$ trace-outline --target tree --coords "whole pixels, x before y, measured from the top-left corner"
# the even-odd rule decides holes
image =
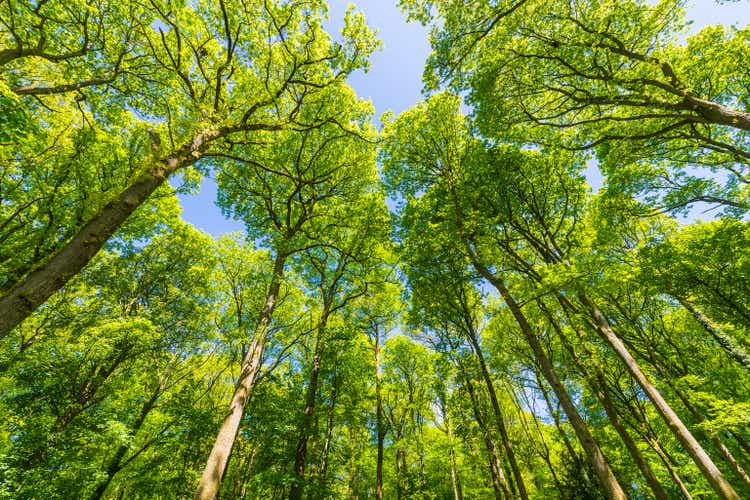
[[[261,366],[269,328],[278,300],[287,260],[302,252],[326,245],[324,235],[339,225],[338,217],[344,213],[344,207],[362,197],[374,178],[372,167],[373,147],[367,139],[370,129],[366,121],[369,109],[344,88],[335,101],[319,103],[319,107],[300,111],[302,118],[334,115],[340,118],[319,127],[298,132],[287,131],[269,135],[266,147],[237,144],[232,153],[219,153],[215,155],[223,164],[218,180],[220,188],[225,188],[219,202],[227,213],[233,212],[246,222],[248,233],[271,247],[274,260],[272,276],[250,345],[243,357],[237,387],[209,458],[196,494],[197,498],[216,498],[245,409]],[[341,128],[342,121],[353,129]]]
[[[742,214],[748,207],[747,196],[748,134],[750,118],[747,108],[747,74],[739,63],[750,49],[747,29],[730,29],[720,26],[710,26],[680,42],[688,26],[684,16],[684,3],[678,0],[651,4],[639,1],[622,3],[506,1],[476,2],[467,8],[462,2],[449,1],[416,2],[405,0],[400,4],[423,23],[432,23],[434,50],[425,73],[432,89],[446,81],[455,92],[467,92],[478,126],[486,137],[511,134],[513,140],[557,145],[576,150],[594,149],[601,168],[610,178],[612,188],[651,195],[657,210],[679,210],[701,200]]]
[[[163,67],[163,74],[142,99],[137,91],[127,96],[133,101],[131,114],[161,123],[157,130],[150,130],[150,147],[141,139],[142,153],[129,161],[135,165],[128,178],[86,219],[79,220],[69,237],[60,242],[13,283],[0,299],[0,335],[6,335],[82,269],[134,211],[173,174],[183,171],[199,162],[209,167],[211,154],[230,154],[234,145],[258,140],[257,132],[290,129],[313,129],[327,123],[340,123],[337,115],[324,113],[327,108],[320,105],[334,99],[348,73],[366,65],[366,59],[375,44],[361,16],[350,11],[343,31],[344,43],[334,44],[322,28],[321,2],[311,6],[280,2],[245,9],[242,1],[235,4],[220,3],[207,6],[186,6],[150,4],[154,22],[143,30],[151,67]],[[35,200],[19,202],[9,219],[14,220],[33,207]],[[301,112],[309,106],[318,112]],[[115,110],[123,108],[115,101]]]

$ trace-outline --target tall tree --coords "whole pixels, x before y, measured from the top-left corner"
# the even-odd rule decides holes
[[[141,139],[141,153],[128,162],[134,166],[126,180],[85,219],[78,220],[66,239],[58,242],[28,270],[21,273],[0,298],[0,336],[6,335],[82,269],[140,205],[170,177],[198,163],[210,167],[205,155],[216,153],[231,154],[235,144],[258,142],[258,132],[291,129],[313,129],[327,123],[349,124],[323,104],[335,99],[348,73],[366,66],[366,60],[375,43],[361,16],[351,12],[347,16],[342,43],[334,43],[323,29],[323,2],[307,5],[282,1],[254,6],[224,1],[208,6],[151,3],[149,12],[154,22],[141,28],[140,38],[145,41],[149,66],[162,68],[162,74],[147,86],[144,97],[137,89],[125,95],[132,114],[160,123],[156,130],[144,130],[145,124],[140,126],[140,134],[151,136],[148,140]],[[20,200],[8,220],[17,219],[38,200]],[[120,101],[116,100],[109,105],[127,115]],[[300,113],[309,106],[317,112]]]
[[[747,197],[750,118],[748,107],[748,76],[741,63],[750,49],[747,29],[710,26],[682,41],[687,25],[684,1],[672,0],[654,3],[636,0],[620,4],[564,1],[545,3],[529,0],[476,2],[469,6],[450,0],[420,2],[404,0],[400,4],[415,17],[432,26],[434,51],[424,73],[434,88],[445,81],[456,91],[467,93],[483,136],[511,135],[517,141],[559,145],[576,150],[594,149],[612,189],[631,193],[644,192],[651,196],[657,210],[678,210],[699,201],[717,204],[741,214],[749,208]],[[724,175],[722,180],[711,173],[718,168]]]
[[[315,108],[301,110],[301,117],[336,114],[353,129],[343,129],[336,120],[319,127],[300,131],[287,131],[269,135],[266,147],[237,144],[231,153],[215,153],[222,163],[218,186],[225,188],[220,198],[224,210],[243,219],[250,235],[272,248],[274,263],[271,281],[250,344],[243,357],[237,386],[198,487],[196,498],[216,498],[247,403],[252,393],[262,362],[269,329],[278,298],[287,261],[298,253],[325,246],[325,235],[339,226],[339,218],[344,207],[361,197],[374,179],[373,147],[366,137],[371,133],[367,118],[370,109],[349,92],[341,92],[336,101],[321,103]]]

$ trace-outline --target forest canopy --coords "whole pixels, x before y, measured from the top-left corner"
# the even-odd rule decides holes
[[[429,31],[431,52],[424,65],[422,99],[400,113],[382,113],[352,88],[353,79],[365,79],[382,42],[362,11],[352,5],[335,25],[326,0],[0,0],[0,498],[497,499],[750,499],[750,25],[709,25],[693,30],[684,0],[399,0],[401,16]],[[209,181],[216,184],[215,208],[243,229],[214,237],[184,218],[181,203]]]

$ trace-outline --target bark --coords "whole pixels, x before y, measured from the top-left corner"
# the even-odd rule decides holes
[[[129,448],[127,445],[121,445],[110,460],[105,471],[107,477],[96,488],[91,497],[92,500],[97,500],[102,498],[113,478],[125,465],[123,460]],[[132,434],[135,436],[142,426],[148,415],[154,407],[158,399],[162,392],[162,388],[160,384],[145,403],[144,403],[137,419],[134,423],[132,429]]]
[[[497,397],[493,381],[485,360],[484,355],[481,349],[475,332],[470,329],[467,332],[470,343],[471,343],[480,366],[481,373],[487,387],[488,393],[495,418],[495,422],[510,465],[511,470],[518,488],[519,496],[524,500],[528,499],[528,495],[521,472],[516,459],[505,424]]]
[[[376,485],[376,500],[383,500],[383,468],[385,431],[383,410],[382,397],[382,373],[380,361],[380,334],[379,329],[376,325],[375,330],[374,349],[376,376],[375,380],[376,398],[376,421],[377,443]]]
[[[727,353],[733,359],[746,369],[750,371],[750,355],[730,336],[723,332],[721,328],[717,327],[704,313],[688,300],[677,297],[677,299],[683,307],[690,312],[693,316]]]
[[[521,309],[502,281],[494,275],[486,268],[474,260],[474,266],[499,292],[511,311],[534,354],[539,364],[543,375],[552,388],[576,434],[588,458],[609,498],[623,500],[627,497],[600,448],[589,431],[585,422],[578,412],[563,385],[555,373],[553,366],[543,349]]]
[[[38,267],[18,282],[0,298],[0,338],[7,336],[14,328],[30,315],[54,293],[60,289],[87,265],[109,238],[113,236],[132,213],[159,187],[175,172],[195,163],[212,142],[229,133],[230,129],[218,129],[201,132],[191,141],[166,158],[157,161],[156,165],[140,176],[114,199],[99,210],[49,261]]]
[[[578,295],[584,304],[588,308],[597,330],[623,362],[630,373],[647,395],[670,429],[696,463],[717,494],[723,499],[739,500],[739,496],[692,434],[666,401],[658,390],[647,377],[625,346],[621,339],[614,333],[607,320],[597,306],[584,294]]]
[[[557,334],[566,350],[570,355],[573,362],[592,388],[598,400],[602,403],[608,418],[625,445],[631,457],[645,478],[655,497],[660,500],[667,500],[668,496],[640,451],[637,445],[620,419],[617,410],[609,393],[605,377],[594,356],[588,349],[583,348],[584,359],[590,359],[591,370],[578,361],[580,359],[574,348],[563,331],[545,307],[540,304],[548,320]]]
[[[323,337],[325,330],[328,312],[324,310],[318,329],[311,371],[305,398],[305,405],[298,442],[296,447],[294,467],[295,479],[290,488],[289,500],[298,500],[302,498],[304,479],[305,467],[307,459],[307,447],[316,404],[319,377],[321,365],[321,354]]]
[[[242,361],[241,370],[228,411],[220,428],[198,485],[195,498],[202,500],[212,500],[216,498],[239,430],[245,407],[251,396],[261,365],[267,335],[273,313],[277,304],[287,254],[279,252],[275,258],[273,275],[268,291],[265,304],[261,312],[253,340]]]
[[[469,393],[475,420],[477,424],[482,432],[487,453],[490,473],[496,500],[501,500],[504,498],[510,498],[510,493],[502,469],[496,447],[490,436],[489,430],[483,418],[479,402],[469,375],[462,362],[457,359],[457,363],[463,375],[466,388]]]
[[[684,100],[686,107],[695,111],[707,120],[712,123],[724,125],[744,130],[750,130],[750,113],[735,110],[709,100],[703,99],[692,94],[686,93]]]

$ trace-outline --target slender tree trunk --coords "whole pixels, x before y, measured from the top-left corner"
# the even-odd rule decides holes
[[[334,376],[334,381],[332,391],[332,400],[326,428],[326,436],[322,452],[322,463],[319,472],[319,480],[321,483],[325,483],[329,464],[329,457],[335,422],[335,413],[338,396],[338,384]]]
[[[493,381],[477,338],[475,331],[467,331],[469,340],[472,346],[479,364],[481,372],[487,388],[496,423],[510,466],[513,475],[521,498],[527,500],[528,496],[522,475],[515,456],[505,424],[497,397]]]
[[[313,359],[305,400],[305,407],[303,413],[299,439],[296,447],[294,467],[295,479],[290,488],[289,500],[301,500],[303,491],[305,466],[307,459],[307,446],[312,425],[312,419],[316,404],[319,377],[321,365],[321,356],[322,344],[328,315],[328,311],[324,310],[321,317],[321,321],[317,331],[317,335],[314,352]]]
[[[688,500],[692,500],[692,497],[688,489],[673,467],[673,462],[656,440],[649,440],[649,444],[656,453],[668,471],[672,479],[678,486],[684,497]]]
[[[655,497],[660,500],[665,500],[669,497],[646,460],[644,458],[637,445],[621,421],[613,402],[608,392],[605,382],[601,373],[597,373],[600,399],[613,426],[620,436],[630,455],[644,476]]]
[[[727,353],[733,359],[747,370],[750,370],[750,355],[730,336],[723,332],[721,328],[717,327],[704,313],[688,300],[678,297],[676,297],[682,306],[691,313],[696,320],[716,341]]]
[[[534,374],[540,392],[541,392],[559,435],[562,439],[569,456],[574,463],[580,462],[578,455],[566,433],[559,416],[559,406],[557,409],[552,401],[548,392],[544,385],[538,372],[538,367],[535,367]]]
[[[706,433],[723,457],[748,488],[750,488],[750,477],[735,457],[715,432],[707,431]],[[668,385],[672,388],[685,407],[690,413],[698,424],[704,423],[705,419],[698,409],[692,404],[686,394],[675,385],[671,380],[667,380]]]
[[[404,449],[400,445],[396,452],[396,462],[397,496],[397,500],[403,500],[405,492],[404,483],[404,478],[403,476],[406,470],[406,453]]]
[[[625,445],[631,457],[643,475],[656,498],[660,500],[667,500],[668,495],[639,450],[637,445],[621,421],[616,408],[610,396],[605,377],[592,352],[583,347],[584,358],[589,360],[590,369],[577,360],[580,359],[573,346],[550,312],[541,303],[540,306],[577,368],[588,382],[598,399],[602,404],[610,421]]]
[[[578,412],[564,387],[555,372],[552,364],[543,349],[521,309],[506,287],[502,280],[493,275],[489,270],[474,260],[474,266],[498,291],[508,306],[539,363],[542,373],[552,388],[576,434],[586,454],[609,498],[620,500],[624,500],[626,496],[603,453],[588,429],[585,422]]]
[[[383,470],[384,448],[385,429],[383,412],[382,393],[382,375],[380,353],[380,332],[379,327],[375,325],[374,351],[375,365],[376,414],[377,452],[376,475],[376,500],[383,500]]]
[[[501,500],[507,498],[512,498],[503,470],[500,456],[497,447],[489,435],[485,434],[484,439],[485,446],[488,454],[488,464],[496,499]]]
[[[614,333],[607,320],[599,309],[585,294],[581,293],[579,297],[589,310],[595,326],[600,334],[612,348],[647,395],[671,430],[693,459],[713,488],[721,498],[735,500],[739,500],[739,496],[692,434],[669,405],[658,390],[647,377],[625,346],[620,338]]]
[[[358,453],[352,451],[349,461],[348,498],[351,500],[359,500],[359,471],[357,457]],[[355,430],[354,426],[349,426],[349,439],[350,443],[356,443],[355,436]],[[361,450],[361,446],[357,447]]]
[[[730,433],[742,450],[744,451],[745,455],[746,455],[750,456],[750,444],[741,436],[735,432],[730,432]]]
[[[106,469],[106,478],[96,488],[91,496],[91,500],[97,500],[102,498],[113,478],[123,467],[123,460],[129,448],[127,445],[121,445],[110,460]],[[160,384],[154,391],[149,399],[144,403],[137,419],[134,423],[131,430],[134,437],[140,429],[162,393],[162,388]]]
[[[496,447],[491,438],[489,430],[484,420],[474,386],[465,367],[461,361],[457,358],[457,363],[464,377],[464,383],[469,393],[475,420],[477,424],[482,432],[487,453],[490,473],[496,500],[500,500],[503,498],[510,498],[510,494],[505,476],[504,475]]]
[[[247,488],[253,467],[257,452],[258,452],[258,447],[254,447],[247,461],[247,464],[244,469],[244,473],[242,476],[241,486],[238,493],[237,498],[247,498]]]
[[[449,417],[447,408],[443,409],[444,418],[449,444],[449,450],[451,469],[451,481],[454,500],[463,500],[463,495],[459,471],[458,470],[455,447],[453,432]]]
[[[553,479],[557,491],[562,489],[561,484],[551,460],[551,454],[547,440],[537,418],[534,417],[532,406],[524,390],[522,392],[524,401],[528,404],[529,408],[532,408],[532,420],[539,436],[542,446],[542,450],[540,450],[534,445],[535,450],[545,463]],[[515,398],[513,400],[517,410],[525,432],[529,439],[529,441],[533,443],[532,433],[522,406]]]
[[[240,426],[245,407],[251,396],[261,366],[268,330],[273,313],[277,304],[287,254],[283,252],[278,252],[274,264],[273,274],[266,298],[252,342],[242,361],[241,370],[228,411],[220,428],[200,480],[195,496],[196,500],[213,500],[217,497]]]
[[[113,236],[131,214],[159,187],[175,172],[195,163],[213,141],[229,133],[228,129],[216,129],[202,132],[196,135],[193,140],[165,158],[157,161],[156,165],[140,176],[114,199],[99,210],[51,259],[28,274],[11,288],[0,300],[0,339],[5,337],[19,324],[30,315],[54,293],[60,289],[87,265],[109,238]]]
[[[600,448],[589,432],[587,427],[560,381],[555,374],[553,367],[532,329],[519,307],[501,280],[491,273],[480,261],[470,239],[464,232],[463,211],[457,194],[449,178],[449,185],[453,199],[456,205],[456,221],[460,229],[462,241],[474,268],[496,288],[510,309],[529,345],[536,356],[543,374],[553,389],[576,433],[609,498],[619,500],[624,500],[626,496]]]

